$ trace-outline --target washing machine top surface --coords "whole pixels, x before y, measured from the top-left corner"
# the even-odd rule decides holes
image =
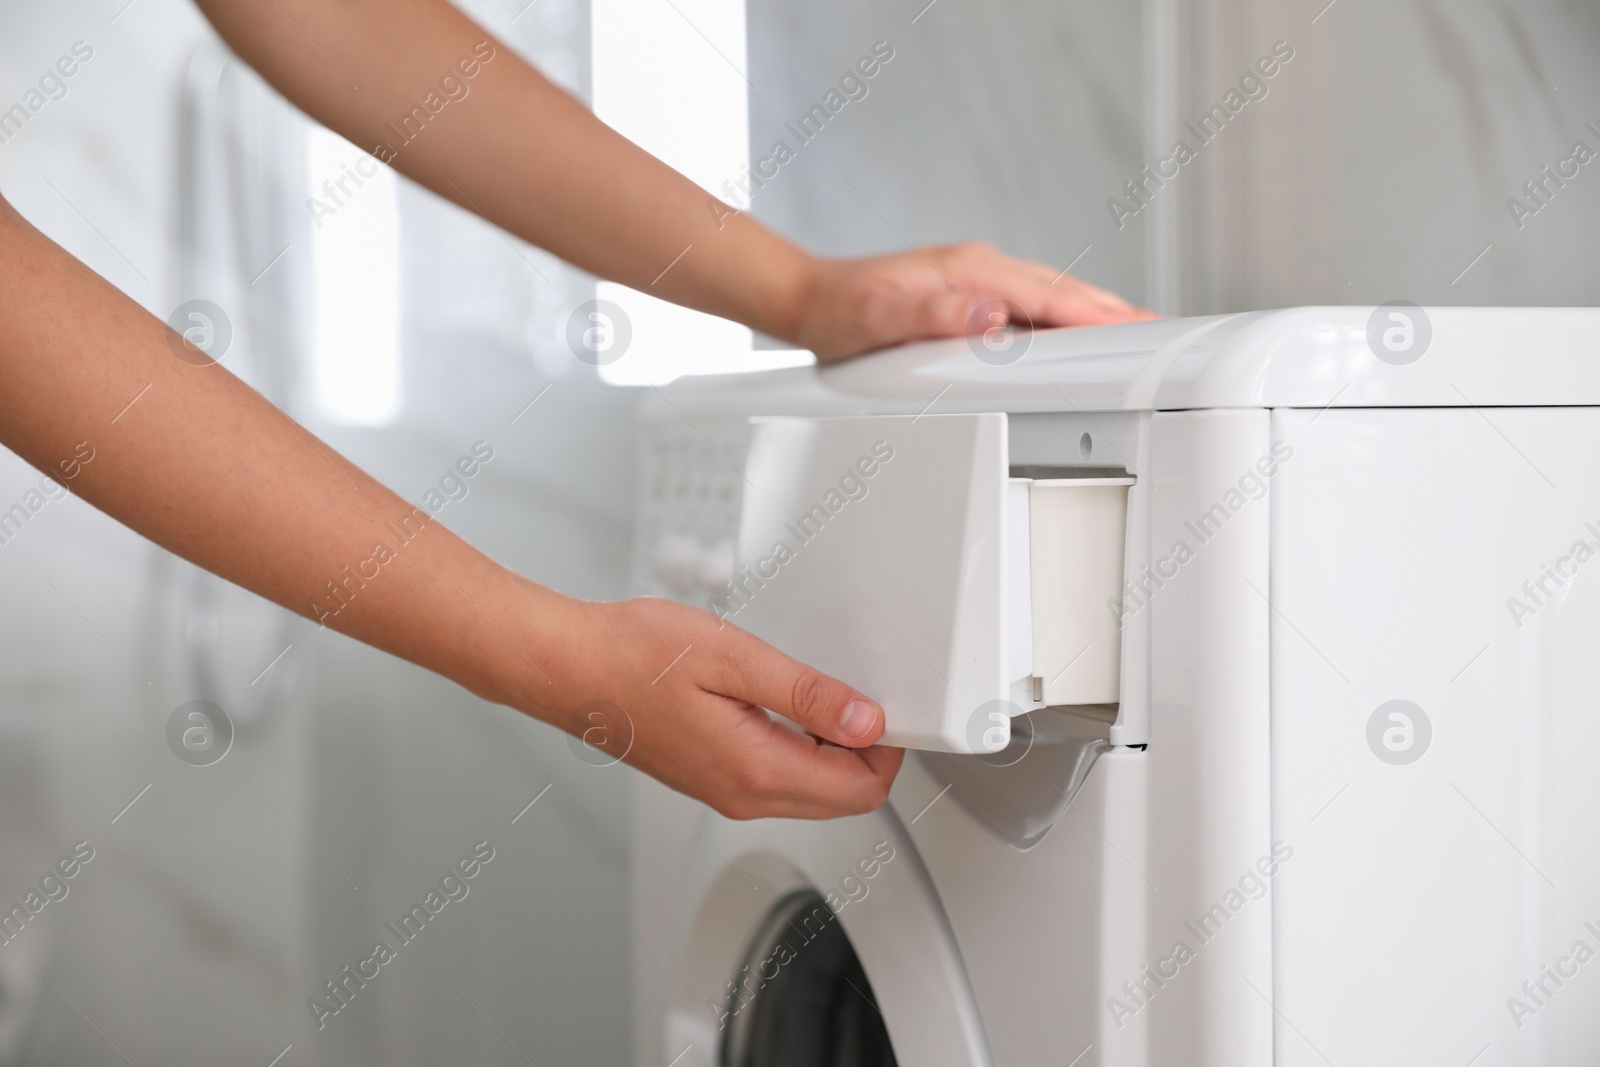
[[[1307,307],[1099,327],[1006,332],[916,344],[827,367],[680,380],[669,388],[672,405],[771,414],[915,413],[923,410],[1039,412],[1239,408],[1575,406],[1600,405],[1600,309],[1435,307],[1396,305]]]

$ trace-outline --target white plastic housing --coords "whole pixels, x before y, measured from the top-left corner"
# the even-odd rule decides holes
[[[728,606],[731,621],[879,701],[887,712],[886,745],[960,752],[999,750],[1009,739],[1009,718],[994,722],[991,705],[1009,694],[1002,587],[1002,531],[1007,472],[1004,414],[755,419],[745,472],[747,481],[740,524],[739,562]]]

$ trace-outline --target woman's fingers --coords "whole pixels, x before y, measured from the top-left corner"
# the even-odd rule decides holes
[[[991,300],[1003,300],[1021,313],[1017,321],[1038,327],[1092,325],[1129,321],[1150,316],[1115,294],[1044,265],[1009,257],[985,244],[957,246],[948,251],[950,283],[968,288]]]
[[[708,657],[706,674],[695,681],[724,704],[725,715],[748,716],[750,708],[768,709],[801,729],[767,718],[740,718],[745,730],[735,745],[740,760],[734,769],[735,780],[758,815],[781,814],[822,817],[873,810],[885,802],[904,752],[875,745],[886,727],[883,708],[853,688],[786,655],[737,627],[724,625],[717,657]]]
[[[847,685],[789,657],[737,627],[729,625],[723,630],[726,637],[722,668],[709,682],[717,694],[763,707],[789,719],[811,733],[839,745],[855,748],[873,745],[884,732],[884,714],[880,706]]]
[[[645,599],[582,606],[571,629],[573,660],[569,676],[559,679],[567,711],[551,716],[577,735],[590,725],[572,710],[598,698],[617,706],[630,724],[626,762],[729,817],[828,818],[871,811],[884,803],[904,754],[875,745],[885,729],[883,708],[862,693],[788,656],[750,634],[703,611],[667,600]]]
[[[927,248],[872,259],[831,261],[821,270],[798,338],[827,362],[910,341],[979,333],[994,326],[997,313],[1003,322],[1040,327],[1099,325],[1145,320],[1156,316],[1112,293],[1042,264],[1016,259],[980,242]]]
[[[706,800],[731,818],[780,817],[826,818],[872,811],[885,803],[904,751],[876,746],[858,749],[840,747],[761,714],[761,721],[745,720],[740,725],[741,735],[730,740],[729,750],[734,758],[728,767],[730,794]],[[741,716],[751,709],[730,701],[722,713]]]

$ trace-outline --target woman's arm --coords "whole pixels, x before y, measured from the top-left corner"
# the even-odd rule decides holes
[[[475,692],[579,734],[597,723],[586,714],[596,701],[625,709],[604,727],[637,767],[733,816],[826,816],[871,809],[883,801],[902,754],[874,746],[884,727],[879,706],[706,613],[664,601],[579,603],[509,573],[376,483],[220,367],[177,358],[172,333],[37,232],[0,201],[0,442],[55,476],[85,442],[96,460],[75,468],[68,488],[159,544],[294,611],[316,619],[341,588],[349,602],[324,624],[447,676]],[[202,0],[201,5],[237,51],[308,112],[425,185],[586,269],[839,358],[915,337],[962,333],[977,302],[1000,297],[1040,324],[1105,322],[1143,316],[1114,296],[974,244],[850,262],[813,258],[744,215],[714,209],[700,189],[614,133],[442,0]],[[435,112],[430,100],[447,76],[471,88]],[[768,707],[835,745],[823,744],[772,722],[759,708]]]
[[[927,249],[864,260],[829,260],[811,256],[746,215],[717,204],[701,188],[620,136],[444,0],[199,0],[199,5],[235,51],[307,113],[418,182],[591,273],[694,308],[735,320],[831,359],[918,338],[963,334],[978,303],[1002,298],[1039,326],[1096,324],[1149,317],[1116,296],[1040,265],[1011,259],[982,244]],[[453,78],[455,99],[441,85]]]
[[[602,724],[606,753],[629,749],[628,762],[729,815],[827,816],[869,810],[883,802],[901,757],[896,749],[825,746],[774,723],[755,706],[768,707],[840,745],[869,746],[882,734],[882,710],[849,689],[700,611],[666,601],[581,602],[556,594],[499,566],[356,468],[220,366],[178,358],[178,336],[44,237],[0,199],[0,443],[93,504],[164,547],[279,604],[441,674],[484,696],[578,734]],[[584,715],[595,700],[626,710],[603,724]],[[84,444],[93,449],[93,463],[67,466]]]

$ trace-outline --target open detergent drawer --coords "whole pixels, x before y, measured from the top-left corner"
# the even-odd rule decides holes
[[[1113,610],[1122,582],[1129,478],[1055,476],[1013,478],[1008,465],[1007,418],[1002,414],[753,419],[732,600],[734,621],[791,655],[858,688],[880,702],[888,715],[884,744],[943,752],[997,752],[1010,742],[1012,717],[1044,707],[1070,707],[1110,722],[1118,702],[1121,633]]]

